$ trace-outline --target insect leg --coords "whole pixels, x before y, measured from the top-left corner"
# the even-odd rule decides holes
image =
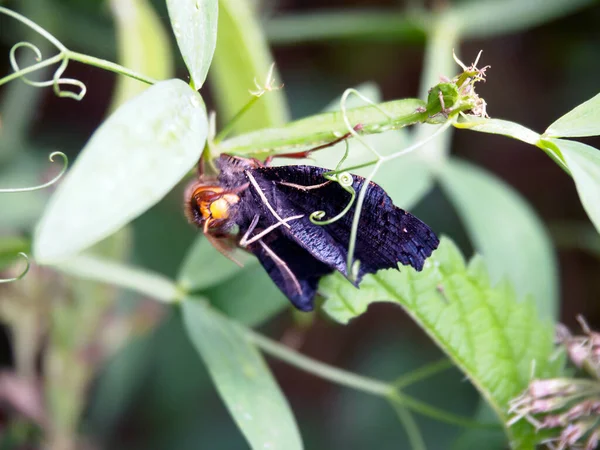
[[[290,228],[289,224],[285,223],[279,215],[272,207],[268,201],[262,190],[251,173],[246,170],[245,173],[248,178],[258,194],[265,205],[276,219],[289,229]]]
[[[271,258],[275,263],[284,276],[286,281],[291,281],[295,290],[297,291],[299,295],[302,295],[302,289],[298,280],[295,276],[291,270],[284,261],[275,254],[272,249],[265,244],[262,240],[258,240],[258,242],[265,251]]]
[[[312,152],[330,147],[339,143],[351,137],[352,133],[348,132],[342,136],[332,141],[318,146],[304,151],[281,154],[272,155],[266,158],[264,165],[268,166],[274,158],[279,157],[291,158],[296,159],[300,159],[307,158]],[[363,124],[357,124],[353,129],[358,132],[363,129]]]
[[[242,247],[246,247],[246,246],[255,242],[263,237],[275,229],[282,225],[284,225],[293,220],[297,220],[305,216],[301,215],[292,216],[274,224],[264,230],[255,236],[248,240],[249,235],[254,229],[258,221],[259,216],[255,215],[253,220],[248,230],[238,244]]]

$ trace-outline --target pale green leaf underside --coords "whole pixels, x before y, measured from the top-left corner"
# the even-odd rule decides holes
[[[165,80],[173,77],[174,69],[170,41],[166,31],[159,17],[148,0],[112,0],[110,4],[115,22],[115,30],[118,48],[118,62],[129,69],[143,74],[156,80]],[[123,103],[139,94],[150,86],[127,76],[119,75],[117,81],[111,104],[110,111],[114,110]]]
[[[167,5],[172,28],[195,89],[200,89],[205,81],[215,50],[217,38],[218,0],[167,0]]]
[[[450,161],[440,177],[442,186],[460,215],[475,247],[484,256],[493,284],[504,278],[508,278],[520,299],[531,293],[534,298],[539,312],[543,318],[556,317],[558,312],[558,280],[556,262],[551,241],[543,224],[532,209],[514,189],[491,174],[471,164],[454,159]]]
[[[213,310],[199,299],[189,298],[183,302],[183,319],[187,333],[192,343],[204,361],[218,392],[236,423],[253,449],[279,449],[294,450],[303,448],[301,438],[291,410],[260,353],[243,335],[236,324]]]
[[[600,135],[600,93],[594,97],[578,106],[560,118],[548,127],[545,133],[546,136],[553,137],[579,137]]]
[[[192,292],[214,286],[232,277],[243,269],[241,267],[215,249],[204,235],[199,235],[187,255],[180,269],[177,280],[179,285],[188,292]],[[232,256],[241,264],[245,266],[258,263],[257,259],[249,253],[244,251],[236,251]]]
[[[304,146],[308,147],[332,141],[348,132],[348,128],[341,111],[320,114],[292,122],[280,128],[262,129],[226,140],[219,145],[221,152],[250,156],[284,153],[292,148]],[[404,99],[380,104],[376,107],[369,106],[347,109],[347,117],[351,127],[361,124],[365,132],[372,133],[387,131],[393,128],[398,128],[424,121],[428,118],[428,113],[417,108],[425,108],[425,103],[418,99]]]
[[[161,200],[185,175],[197,162],[206,140],[207,130],[206,110],[202,98],[181,80],[170,80],[158,83],[122,106],[95,132],[51,198],[34,237],[33,249],[36,260],[41,263],[51,263],[75,254],[114,232]]]
[[[233,257],[244,266],[242,268],[216,250],[204,236],[200,234],[185,259],[178,276],[178,285],[183,291],[197,293],[208,299],[213,307],[223,312],[229,317],[247,325],[253,326],[263,322],[290,305],[287,300],[252,254],[239,250],[234,252]]]
[[[595,227],[600,233],[600,151],[588,145],[579,142],[559,139],[548,139],[557,146],[558,146],[566,162],[574,180],[579,196],[584,208]]]
[[[218,123],[221,128],[252,98],[248,90],[257,90],[256,81],[263,86],[270,67],[274,60],[253,7],[257,6],[254,2],[246,0],[220,0],[219,5],[218,38],[213,62],[210,72],[211,87],[214,91],[218,114]],[[289,113],[283,89],[266,93],[252,108],[251,112],[240,119],[234,129],[238,132],[254,130],[260,128],[284,125],[289,119]],[[275,83],[274,87],[280,86],[282,82],[275,69],[274,73]]]
[[[553,349],[553,332],[549,322],[540,321],[532,301],[518,302],[507,282],[491,287],[482,259],[476,258],[466,267],[461,253],[449,239],[443,237],[439,247],[427,261],[422,272],[403,266],[400,271],[388,270],[365,276],[358,290],[338,273],[322,279],[318,290],[325,296],[324,310],[335,320],[344,323],[364,312],[369,304],[380,300],[400,304],[412,317],[455,362],[479,390],[504,422],[506,418],[508,401],[522,391],[529,382],[532,365],[535,361],[536,375],[541,377],[556,374],[556,364],[549,362]],[[528,448],[523,444],[532,438],[532,430],[527,424],[517,424],[508,431],[515,448]]]
[[[505,120],[499,119],[487,119],[478,117],[466,116],[463,120],[455,124],[455,127],[464,129],[493,134],[497,134],[513,138],[538,147],[540,148],[549,156],[562,168],[568,172],[568,169],[561,154],[553,147],[548,145],[541,135],[519,124]]]
[[[454,125],[456,128],[467,129],[486,133],[503,135],[517,139],[535,146],[540,138],[539,134],[519,124],[505,120],[499,119],[487,119],[479,117],[467,116],[462,120]]]

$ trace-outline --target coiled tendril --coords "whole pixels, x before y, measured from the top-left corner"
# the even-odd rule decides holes
[[[353,176],[347,172],[341,172],[339,173],[322,175],[328,180],[336,182],[345,190],[351,194],[351,198],[347,206],[336,216],[328,220],[321,221],[321,219],[326,216],[326,212],[322,210],[312,212],[308,219],[314,224],[323,226],[331,224],[339,220],[349,211],[353,204],[356,197],[356,193],[353,187],[352,187],[354,180]],[[349,144],[347,140],[345,142],[346,148],[343,156],[336,167],[336,171],[338,171],[349,155]]]
[[[18,255],[24,258],[26,262],[26,266],[24,270],[17,276],[12,278],[2,279],[0,279],[0,284],[4,283],[8,283],[20,280],[21,279],[27,274],[30,268],[30,262],[28,256],[24,253],[19,251]]]
[[[19,77],[24,83],[34,87],[45,87],[52,86],[55,93],[58,97],[65,98],[71,98],[79,101],[85,96],[87,89],[84,83],[78,80],[70,78],[61,78],[67,67],[70,59],[62,52],[55,56],[61,56],[61,62],[54,74],[51,80],[43,81],[37,81],[31,80],[23,74]],[[16,51],[20,48],[28,48],[34,52],[36,61],[41,62],[43,58],[40,49],[30,42],[19,42],[12,47],[9,54],[9,58],[12,69],[16,73],[22,71],[18,64],[16,57]],[[60,85],[69,85],[79,87],[79,92],[74,92],[65,90],[61,90]]]
[[[49,154],[49,160],[54,163],[54,157],[58,156],[62,157],[63,161],[63,166],[60,172],[51,180],[43,184],[31,187],[19,188],[14,188],[0,189],[0,193],[17,193],[34,191],[46,188],[54,184],[63,176],[67,169],[68,165],[68,157],[62,152],[56,151]]]

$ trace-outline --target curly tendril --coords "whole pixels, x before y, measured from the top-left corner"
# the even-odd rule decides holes
[[[18,188],[0,189],[0,193],[17,193],[34,191],[46,188],[56,183],[65,173],[67,169],[68,165],[68,157],[62,152],[57,151],[50,153],[49,158],[50,162],[54,162],[54,157],[58,156],[62,157],[63,161],[63,166],[60,172],[51,180],[43,184],[37,186],[22,188]]]
[[[326,176],[327,179],[338,182],[341,187],[351,194],[351,199],[345,208],[336,216],[328,220],[320,221],[326,214],[324,210],[315,211],[309,216],[309,220],[316,225],[328,225],[337,221],[346,215],[354,203],[356,196],[356,191],[352,188],[353,180],[352,175],[347,172],[342,173],[331,177]]]
[[[347,206],[336,216],[328,220],[322,221],[326,214],[326,212],[322,210],[315,211],[309,216],[309,220],[316,225],[328,225],[337,221],[343,217],[348,212],[352,206],[356,197],[356,193],[352,186],[354,181],[353,176],[347,172],[342,172],[331,175],[326,173],[323,177],[328,180],[337,182],[344,189],[351,194],[351,198]],[[348,141],[345,141],[346,146],[345,153],[336,167],[336,171],[340,169],[341,166],[347,158],[349,153],[349,146]]]
[[[2,279],[0,279],[0,284],[13,282],[16,281],[21,280],[28,272],[30,268],[30,261],[28,257],[25,253],[19,251],[18,255],[24,258],[26,262],[26,266],[24,270],[17,276],[12,278]]]
[[[78,80],[70,78],[61,78],[67,67],[70,59],[64,54],[61,63],[55,71],[51,80],[43,81],[35,81],[28,78],[23,74],[20,78],[26,84],[35,87],[45,87],[52,86],[55,93],[58,97],[65,98],[71,98],[79,101],[85,96],[87,89],[84,83]],[[9,58],[12,69],[16,73],[22,71],[18,64],[16,57],[16,51],[21,48],[27,48],[31,50],[35,53],[36,61],[40,62],[43,58],[40,49],[32,43],[26,42],[19,42],[12,47],[9,54]],[[65,90],[61,90],[60,85],[69,85],[79,87],[79,92],[74,92]]]
[[[156,80],[112,62],[70,50],[49,32],[29,19],[16,12],[4,7],[0,6],[0,13],[8,16],[20,22],[40,35],[56,47],[58,53],[42,61],[42,54],[38,47],[29,42],[19,42],[11,48],[9,57],[13,73],[0,78],[0,86],[20,77],[26,84],[37,87],[45,87],[52,86],[56,96],[81,100],[86,93],[87,89],[84,83],[73,78],[61,78],[71,60],[90,65],[135,79],[150,85],[156,84]],[[33,51],[38,62],[22,69],[18,65],[16,58],[16,51],[23,47]],[[51,80],[43,81],[34,81],[24,76],[55,64],[59,64]],[[60,89],[63,85],[74,86],[80,91],[76,92]]]

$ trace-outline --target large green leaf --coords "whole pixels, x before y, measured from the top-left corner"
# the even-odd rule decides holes
[[[465,162],[450,160],[445,170],[441,173],[440,180],[445,191],[458,211],[476,248],[485,257],[493,284],[507,276],[520,298],[530,294],[534,297],[540,314],[544,317],[556,317],[558,310],[558,294],[556,262],[549,236],[544,226],[533,210],[519,195],[514,189],[484,170]]]
[[[215,50],[217,38],[218,6],[218,0],[167,0],[167,5],[173,31],[183,58],[189,71],[193,86],[196,90],[201,88],[207,75]]]
[[[205,107],[201,97],[181,80],[170,80],[157,83],[137,97],[121,106],[94,134],[79,156],[51,199],[35,234],[33,248],[36,260],[41,263],[51,263],[73,255],[114,232],[155,204],[179,182],[198,160],[207,135],[207,121]]]
[[[549,322],[540,320],[532,299],[519,302],[508,283],[503,282],[493,286],[490,282],[482,259],[476,256],[467,267],[460,252],[448,238],[442,238],[440,246],[427,261],[420,273],[409,267],[402,267],[401,271],[385,270],[365,277],[358,290],[339,273],[323,278],[318,290],[325,296],[324,310],[335,320],[345,323],[364,312],[371,303],[379,301],[391,302],[401,305],[468,377],[504,422],[507,418],[508,402],[528,385],[534,363],[536,377],[552,376],[557,374],[559,366],[549,358],[553,352],[553,329]],[[532,448],[535,437],[535,430],[529,424],[519,423],[506,430],[514,448]]]
[[[189,298],[183,302],[183,319],[188,336],[205,363],[218,392],[236,423],[253,449],[284,449],[289,450],[302,449],[302,442],[292,413],[286,400],[259,352],[246,338],[238,326],[213,310],[201,299]]]
[[[249,90],[256,90],[255,79],[260,85],[264,84],[271,65],[274,61],[253,8],[254,2],[247,0],[220,0],[219,5],[218,36],[216,49],[210,73],[210,79],[219,113],[218,119],[221,126],[230,120],[251,98]],[[245,115],[235,126],[236,131],[249,131],[259,128],[283,125],[290,118],[283,91],[279,90],[266,93],[254,106],[249,114]],[[275,83],[281,84],[276,71],[274,71]]]
[[[560,150],[568,166],[576,185],[579,196],[584,208],[597,230],[600,232],[600,152],[593,147],[582,143],[573,141],[556,139],[550,139]]]
[[[593,136],[600,135],[600,93],[594,97],[578,106],[566,114],[550,125],[544,134],[550,137],[574,137]]]
[[[111,0],[110,5],[115,21],[119,63],[127,68],[157,80],[164,80],[172,77],[174,72],[170,41],[159,17],[148,0]],[[111,111],[148,88],[146,84],[126,76],[119,75],[113,96]]]

